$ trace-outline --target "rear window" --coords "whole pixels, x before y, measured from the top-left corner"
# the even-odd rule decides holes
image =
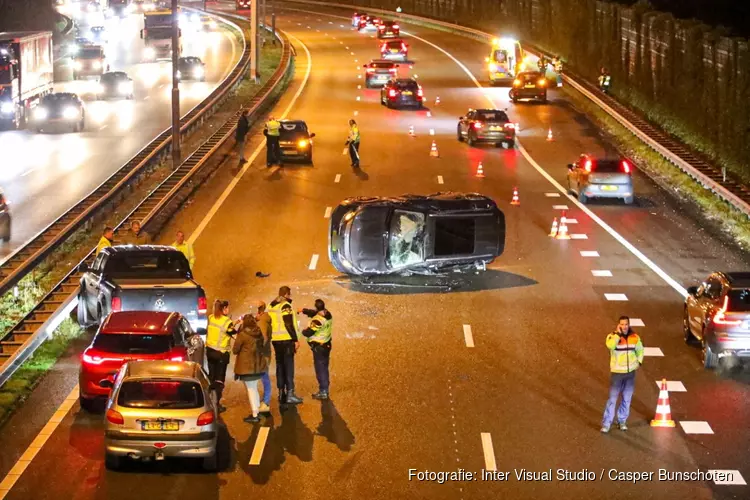
[[[399,49],[400,50],[402,46],[402,42],[398,41],[392,41],[386,43],[386,47],[390,49],[395,48]]]
[[[594,166],[593,171],[597,172],[608,173],[613,173],[622,172],[621,164],[621,160],[598,160],[594,162]]]
[[[305,125],[300,123],[281,123],[281,130],[291,133],[304,132],[307,130]]]
[[[369,68],[370,67],[378,69],[388,69],[393,68],[396,66],[392,63],[388,62],[373,62],[369,64]]]
[[[522,81],[523,81],[527,83],[535,83],[541,78],[541,74],[537,73],[525,73],[520,75],[519,76]]]
[[[439,217],[435,219],[435,242],[434,253],[436,257],[445,256],[470,254],[474,253],[475,234],[475,219],[469,218]]]
[[[198,383],[189,381],[135,380],[124,382],[119,392],[118,399],[118,405],[130,408],[156,409],[160,408],[179,409],[192,409],[204,406],[204,400],[202,390]]]
[[[174,346],[170,335],[121,334],[100,334],[95,337],[93,345],[95,349],[114,354],[128,354],[132,355],[145,354],[157,354],[167,352]]]
[[[484,121],[509,122],[509,119],[505,112],[499,111],[477,111],[477,119]]]
[[[416,90],[418,88],[418,84],[416,82],[412,81],[396,81],[396,86],[400,89],[412,90]]]
[[[110,276],[116,278],[138,277],[158,279],[168,279],[185,278],[190,269],[188,263],[182,252],[139,252],[117,253],[110,256],[105,265],[105,273]]]
[[[734,290],[730,290],[728,294],[729,300],[728,307],[728,311],[733,312],[750,312],[750,289],[736,289]]]

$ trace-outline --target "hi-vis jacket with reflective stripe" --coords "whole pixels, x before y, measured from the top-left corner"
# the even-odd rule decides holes
[[[97,256],[98,254],[103,248],[110,247],[112,246],[112,242],[104,236],[102,236],[99,241],[97,247],[96,252]]]
[[[643,361],[644,351],[640,337],[634,333],[630,333],[627,337],[618,335],[617,333],[610,333],[607,337],[605,343],[611,354],[610,365],[610,369],[612,373],[629,373],[637,370],[640,365]]]
[[[266,124],[266,130],[268,136],[279,136],[280,134],[281,123],[276,120],[269,120]]]
[[[348,140],[352,143],[359,143],[360,141],[360,133],[357,125],[351,125]]]
[[[222,352],[229,352],[231,338],[229,334],[230,330],[234,331],[232,319],[227,316],[215,317],[213,314],[208,317],[208,324],[206,342],[206,347]]]
[[[318,311],[311,321],[307,329],[303,330],[302,334],[308,338],[308,343],[326,344],[332,340],[332,316],[330,312],[325,309],[321,311]]]
[[[299,332],[296,314],[291,305],[291,301],[280,297],[273,301],[270,305],[268,312],[271,318],[272,324],[271,341],[279,341],[292,340],[297,341]]]

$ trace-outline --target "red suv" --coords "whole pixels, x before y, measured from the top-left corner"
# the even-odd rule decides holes
[[[188,321],[179,313],[148,311],[111,312],[97,331],[91,344],[83,353],[79,376],[79,393],[81,407],[88,411],[93,411],[97,399],[105,398],[109,395],[111,384],[101,385],[102,381],[112,381],[118,371],[125,362],[135,360],[152,360],[195,361],[202,365],[204,349],[200,336],[194,333]]]

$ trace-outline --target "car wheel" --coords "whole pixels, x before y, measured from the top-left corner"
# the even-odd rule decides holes
[[[467,143],[469,146],[474,147],[476,144],[476,139],[474,135],[470,130],[467,135]]]
[[[585,193],[586,192],[580,191],[578,194],[578,199],[580,203],[585,204],[587,203],[588,199],[588,198]]]
[[[110,453],[105,453],[105,467],[109,470],[116,470],[120,468],[121,464],[121,457]]]
[[[464,139],[461,133],[461,129],[459,125],[457,128],[457,140],[460,142],[464,142]]]
[[[217,454],[215,451],[214,454],[210,456],[202,458],[202,467],[205,471],[212,472],[217,470],[218,464],[218,459]]]
[[[712,369],[716,367],[718,363],[718,355],[713,352],[711,348],[706,341],[705,336],[705,330],[702,340],[701,338],[702,350],[702,359],[705,369]]]
[[[627,205],[632,205],[634,202],[634,196],[629,196],[624,199],[624,203]]]
[[[89,326],[90,322],[88,316],[87,305],[86,307],[85,297],[79,293],[78,300],[78,305],[76,306],[77,312],[77,320],[80,327],[85,328]]]
[[[689,325],[689,317],[687,307],[684,308],[683,323],[683,329],[684,339],[687,344],[692,343],[695,339],[694,335],[693,335]]]

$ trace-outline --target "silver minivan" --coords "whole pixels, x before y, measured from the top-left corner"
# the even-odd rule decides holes
[[[619,158],[614,159],[604,158],[598,159],[582,154],[576,162],[567,165],[568,171],[567,176],[568,190],[576,195],[582,204],[593,198],[616,198],[623,199],[625,204],[631,205],[634,201],[634,192],[632,180],[632,165],[627,160]]]
[[[209,381],[199,364],[192,362],[154,361],[131,361],[122,366],[116,377],[107,403],[105,417],[105,464],[108,469],[118,469],[124,459],[162,460],[168,457],[201,458],[204,469],[212,471],[217,468],[217,455],[216,450],[218,430],[217,414],[211,393]],[[101,384],[113,384],[105,380]]]

